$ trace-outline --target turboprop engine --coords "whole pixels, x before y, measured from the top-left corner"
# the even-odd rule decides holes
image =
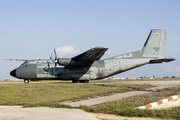
[[[73,59],[69,58],[57,58],[57,55],[55,49],[54,50],[54,54],[55,58],[53,60],[52,57],[52,53],[50,58],[54,64],[54,67],[58,66],[56,65],[58,64],[62,66],[81,66],[89,63],[90,62],[86,63],[88,62],[86,61],[81,60],[77,61],[72,58]]]
[[[58,64],[64,66],[76,66],[83,65],[83,63],[78,61],[73,60],[69,58],[58,58],[57,61]]]

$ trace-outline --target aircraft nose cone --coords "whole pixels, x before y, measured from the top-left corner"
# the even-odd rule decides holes
[[[16,69],[12,71],[10,73],[11,76],[16,77]]]

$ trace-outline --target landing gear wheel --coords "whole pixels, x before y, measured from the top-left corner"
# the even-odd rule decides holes
[[[29,83],[29,80],[25,79],[27,80],[24,80],[24,83]]]
[[[81,83],[81,81],[79,80],[72,80],[73,83]]]
[[[72,83],[89,83],[89,80],[72,80]]]
[[[89,83],[89,80],[85,80],[85,83]]]
[[[77,83],[77,80],[72,80],[72,83]]]

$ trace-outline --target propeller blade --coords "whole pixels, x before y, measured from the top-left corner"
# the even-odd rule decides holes
[[[55,70],[57,65],[57,57],[56,50],[54,48],[54,53],[55,57],[54,62],[54,74],[55,76],[56,72]]]
[[[54,48],[55,60],[57,60],[57,56],[56,51]]]
[[[51,59],[54,64],[53,72],[54,76],[56,73],[56,69],[55,71],[57,64],[57,56],[55,48],[54,51],[54,57],[56,58],[52,59],[52,53],[51,55]]]
[[[55,65],[56,68],[57,64],[57,57],[56,50],[54,48],[54,53],[55,57],[54,55],[55,59],[53,60],[52,60]]]

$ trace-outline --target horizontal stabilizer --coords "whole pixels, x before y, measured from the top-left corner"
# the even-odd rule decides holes
[[[170,62],[176,60],[173,58],[164,58],[166,59],[162,59],[150,60],[150,64],[159,63],[166,62]]]

